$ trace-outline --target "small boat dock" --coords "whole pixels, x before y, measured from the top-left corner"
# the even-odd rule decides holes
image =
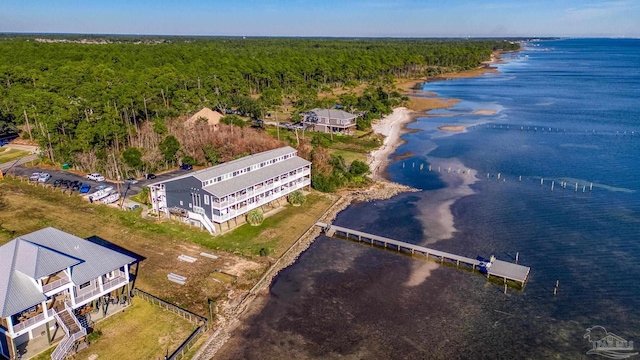
[[[523,286],[527,280],[530,272],[530,267],[499,260],[494,260],[490,266],[485,266],[483,261],[420,246],[347,228],[319,222],[315,225],[321,228],[326,236],[332,237],[337,236],[360,242],[365,242],[370,244],[408,253],[415,255],[421,255],[428,259],[431,257],[442,263],[446,261],[457,266],[463,265],[482,272],[486,272],[487,277],[493,276],[504,279],[505,284],[507,280],[518,282]]]

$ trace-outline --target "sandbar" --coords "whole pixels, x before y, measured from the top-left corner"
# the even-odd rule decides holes
[[[496,110],[482,109],[472,112],[474,113],[471,114],[478,115],[494,115],[498,112]]]
[[[442,131],[455,132],[463,132],[466,128],[466,126],[464,125],[442,125],[444,126],[439,126],[438,129]]]

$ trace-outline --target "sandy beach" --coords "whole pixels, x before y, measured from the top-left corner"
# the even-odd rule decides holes
[[[386,136],[381,147],[371,152],[368,163],[371,170],[373,180],[381,180],[385,169],[389,162],[389,156],[394,153],[397,148],[402,144],[400,137],[405,125],[410,122],[414,121],[418,114],[404,107],[395,108],[392,113],[372,125],[374,132]]]

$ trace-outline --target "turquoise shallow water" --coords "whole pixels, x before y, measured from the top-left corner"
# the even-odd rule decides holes
[[[532,268],[530,280],[523,291],[510,290],[505,297],[502,287],[477,275],[416,260],[341,240],[320,237],[295,265],[283,271],[274,282],[266,307],[235,337],[245,340],[242,349],[227,349],[223,358],[409,358],[584,358],[591,345],[583,336],[587,327],[598,325],[640,345],[640,169],[640,40],[581,39],[530,43],[519,54],[507,54],[500,74],[424,84],[424,90],[464,100],[455,107],[438,113],[455,116],[422,118],[408,127],[420,130],[403,136],[407,142],[397,153],[413,152],[413,157],[392,163],[388,170],[390,179],[423,189],[421,193],[401,195],[389,200],[354,205],[341,213],[335,223],[472,257],[493,255],[510,262],[519,251],[520,262]],[[456,232],[446,239],[447,220],[439,211],[446,201],[454,202],[450,209]],[[471,124],[466,133],[451,135],[436,129],[443,124]],[[468,169],[476,170],[478,181],[466,187],[460,184]],[[498,110],[494,116],[472,115],[473,111],[483,109]],[[552,294],[556,280],[560,285],[557,296]]]

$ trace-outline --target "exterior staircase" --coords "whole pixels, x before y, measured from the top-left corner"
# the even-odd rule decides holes
[[[60,326],[65,331],[65,335],[54,351],[51,356],[52,360],[64,360],[70,353],[70,351],[77,341],[87,335],[86,328],[82,326],[77,317],[73,314],[73,309],[65,302],[65,309],[54,314],[55,319]]]
[[[216,232],[214,224],[211,221],[207,216],[199,213],[189,211],[188,213],[188,217],[195,220],[199,221],[205,228],[211,234],[215,234]]]

